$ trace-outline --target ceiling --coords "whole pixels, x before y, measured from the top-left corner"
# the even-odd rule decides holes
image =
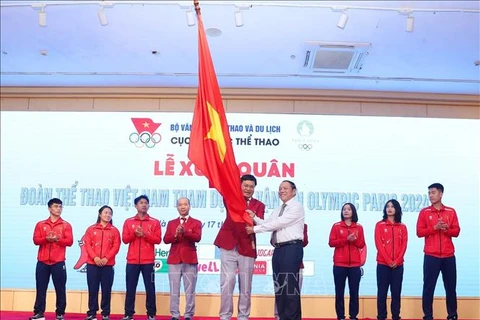
[[[199,0],[205,28],[219,28],[221,36],[207,38],[221,88],[271,88],[353,90],[368,90],[462,94],[480,94],[480,67],[474,64],[480,59],[480,1],[205,1]],[[187,26],[186,12],[194,1],[1,1],[1,86],[171,87],[196,87],[198,79],[197,26]],[[314,72],[304,64],[307,51],[318,48],[318,44],[308,45],[307,41],[326,42],[365,42],[371,44],[361,70],[343,73]],[[107,26],[102,26],[97,15],[101,3],[106,4],[105,11],[108,22]],[[47,27],[39,27],[39,13],[43,3],[47,18]],[[243,27],[235,27],[234,12],[238,6],[243,18]],[[405,31],[408,12],[415,19],[412,33]],[[343,12],[349,17],[344,29],[336,27]]]

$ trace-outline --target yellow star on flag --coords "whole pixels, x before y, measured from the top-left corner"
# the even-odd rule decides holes
[[[149,127],[149,123],[148,122],[144,122],[143,124],[144,128],[148,128]]]
[[[225,155],[226,151],[226,143],[224,137],[220,119],[218,112],[212,106],[208,101],[207,103],[207,107],[211,125],[210,129],[205,138],[206,139],[211,139],[216,141],[218,151],[221,161],[224,162]]]

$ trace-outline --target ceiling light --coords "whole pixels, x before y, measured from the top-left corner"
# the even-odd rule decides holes
[[[414,17],[410,16],[408,16],[406,20],[406,31],[409,32],[413,32],[414,26]]]
[[[196,23],[195,18],[195,13],[191,9],[186,11],[187,25],[190,26],[195,26]]]
[[[347,12],[343,12],[338,21],[337,26],[338,28],[343,29],[344,29],[347,23],[349,16],[345,13]]]
[[[221,36],[222,32],[220,29],[216,28],[209,28],[206,30],[206,34],[209,36],[213,37],[217,37]]]
[[[235,23],[236,27],[242,27],[244,25],[243,20],[243,16],[241,10],[240,12],[240,8],[237,7],[237,8],[234,14],[235,19]]]
[[[108,20],[106,14],[104,10],[104,9],[103,5],[100,10],[97,13],[99,20],[101,25],[104,26],[108,25]]]
[[[43,5],[40,12],[39,10],[38,18],[38,22],[39,26],[44,27],[48,26],[47,25],[47,16],[45,10],[44,12],[45,7]]]

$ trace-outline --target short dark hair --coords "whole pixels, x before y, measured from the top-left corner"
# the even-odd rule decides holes
[[[434,188],[440,190],[443,194],[444,190],[444,186],[442,184],[438,183],[434,183],[432,184],[427,188],[429,189]]]
[[[112,214],[113,217],[113,210],[110,206],[106,205],[105,205],[103,206],[98,210],[97,223],[100,223],[101,220],[100,216],[103,211],[103,210],[107,208],[111,210]],[[113,225],[113,219],[111,219],[109,223]]]
[[[140,200],[145,199],[149,205],[149,198],[145,195],[141,195],[137,197],[134,200],[134,204],[137,205]]]
[[[176,202],[176,205],[178,205],[179,200],[182,199],[186,199],[189,206],[191,205],[190,200],[188,197],[179,197]]]
[[[283,180],[282,183],[285,182],[290,184],[293,190],[296,190],[297,189],[295,183],[289,180]]]
[[[248,174],[244,174],[246,175],[241,176],[240,182],[242,183],[244,181],[250,181],[254,182],[255,186],[257,185],[257,180],[254,175]]]
[[[48,201],[48,205],[49,209],[53,204],[55,204],[63,205],[63,203],[60,199],[56,198],[53,198]]]
[[[397,200],[393,199],[389,199],[385,204],[383,211],[383,221],[387,221],[386,220],[388,217],[386,210],[388,203],[392,203],[393,207],[394,205],[395,212],[394,221],[398,223],[400,223],[402,218],[402,211],[400,203]]]
[[[346,203],[342,206],[341,211],[341,220],[343,221],[346,219],[343,216],[343,210],[346,205],[349,205],[352,211],[352,222],[358,222],[358,216],[356,208],[352,203]]]

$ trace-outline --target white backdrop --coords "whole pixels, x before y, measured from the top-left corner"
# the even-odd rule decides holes
[[[460,237],[455,240],[458,269],[458,296],[479,296],[479,200],[480,126],[477,120],[254,114],[227,114],[235,153],[242,173],[253,173],[259,178],[255,196],[266,204],[268,214],[278,205],[277,188],[282,179],[289,179],[297,183],[300,201],[305,205],[310,243],[305,249],[306,274],[303,293],[317,295],[334,294],[332,267],[333,250],[328,247],[328,236],[332,224],[340,219],[340,208],[345,201],[353,202],[358,208],[360,223],[364,226],[368,249],[368,257],[360,289],[362,295],[376,295],[374,225],[381,217],[385,201],[394,197],[401,202],[410,237],[406,255],[403,295],[421,296],[423,253],[423,240],[415,236],[415,225],[419,209],[428,205],[427,186],[435,181],[445,185],[444,203],[457,209],[461,228]],[[192,203],[191,215],[204,222],[203,237],[199,249],[201,275],[197,287],[198,293],[219,292],[219,255],[212,243],[225,216],[218,194],[209,188],[205,178],[197,175],[187,156],[189,130],[192,113],[1,112],[1,288],[35,288],[34,273],[37,249],[32,242],[33,229],[36,222],[49,217],[46,203],[50,197],[60,197],[64,202],[63,218],[73,225],[75,244],[67,249],[68,289],[86,290],[84,268],[72,269],[80,256],[79,242],[86,228],[95,222],[98,208],[105,203],[114,208],[114,224],[121,229],[124,220],[135,214],[133,199],[140,194],[148,194],[151,201],[150,214],[165,223],[176,216],[175,201],[178,196],[188,196]],[[260,235],[258,239],[259,258],[254,279],[253,294],[272,293],[269,235]],[[165,260],[169,247],[161,244],[157,251],[157,291],[168,291]],[[114,290],[124,290],[126,245],[122,245],[117,261]],[[162,123],[157,129],[140,137],[131,118],[146,118],[140,123]],[[438,284],[437,294],[444,295],[443,286]]]

